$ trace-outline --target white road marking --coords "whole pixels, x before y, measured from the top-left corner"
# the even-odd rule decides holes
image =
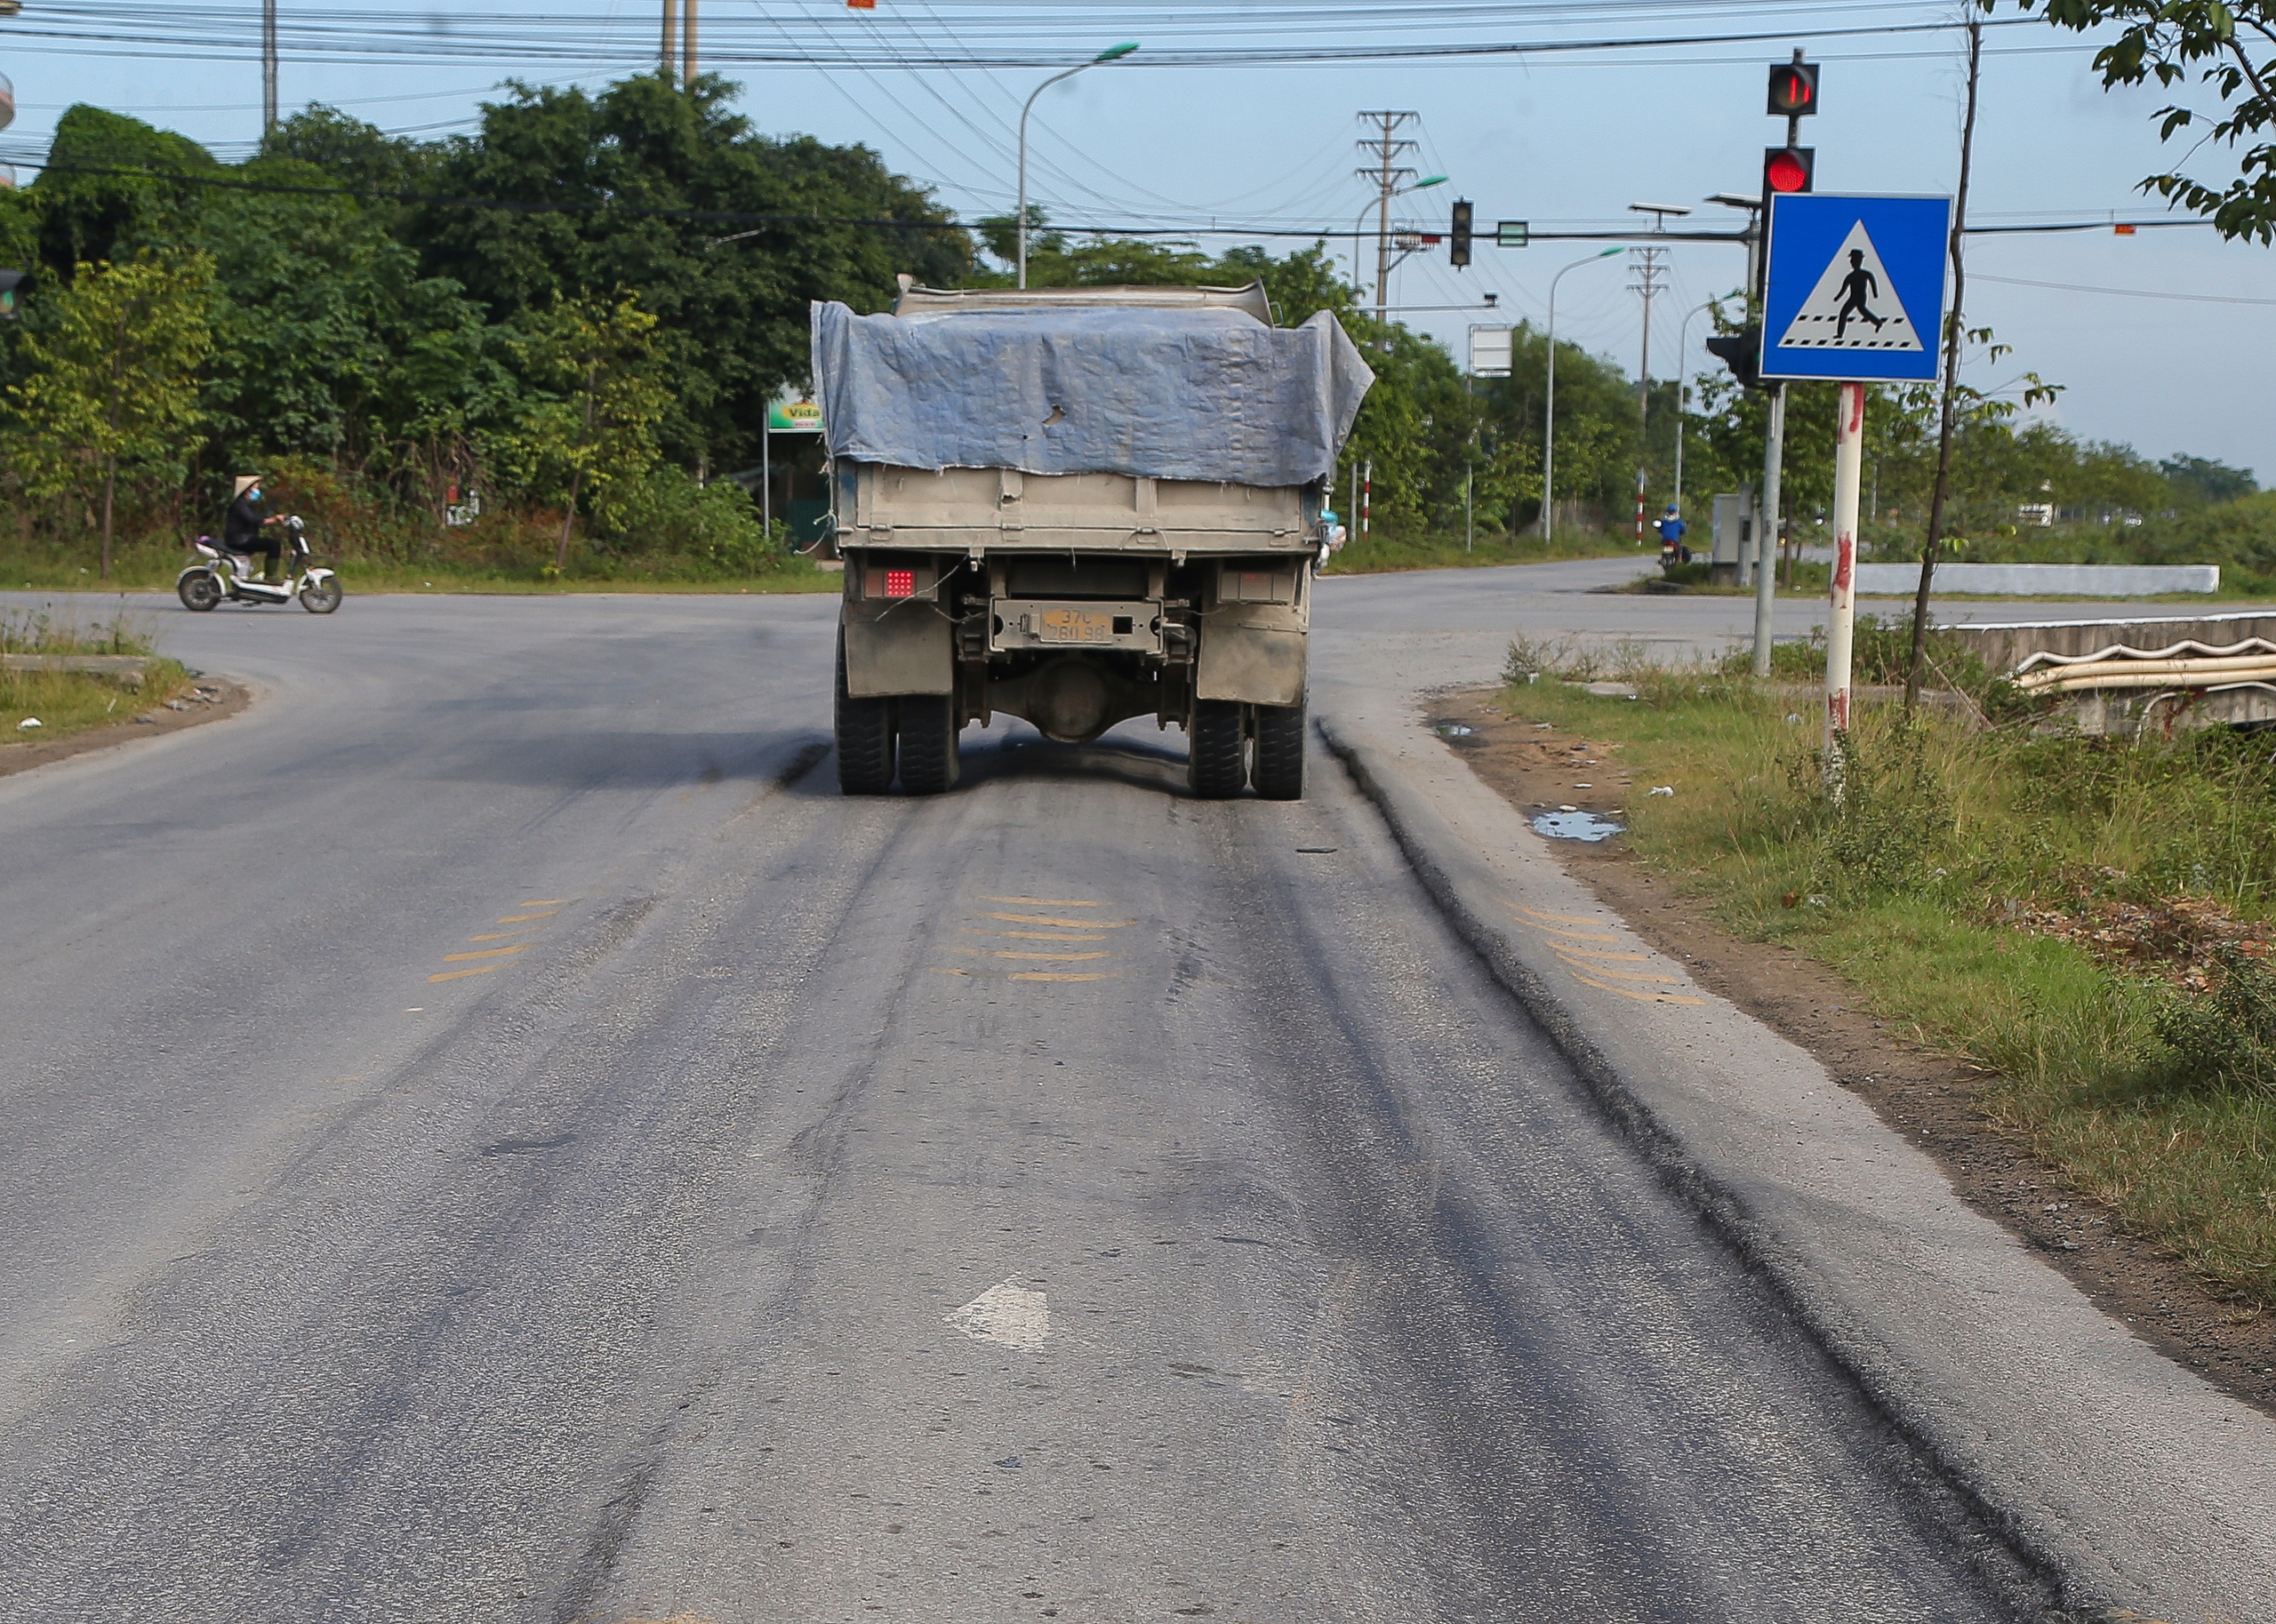
[[[1023,1349],[1039,1347],[1050,1332],[1046,1292],[1027,1288],[1007,1278],[944,1317],[949,1324],[969,1337]]]

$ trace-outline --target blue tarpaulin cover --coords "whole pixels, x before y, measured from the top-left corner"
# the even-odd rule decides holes
[[[950,467],[1002,468],[1044,475],[1097,472],[1269,486],[1299,486],[1329,476],[1374,375],[1334,316],[1323,311],[1295,329],[1269,327],[1241,310],[1222,308],[982,310],[913,316],[858,316],[842,302],[812,305],[813,366],[831,456],[931,470]]]

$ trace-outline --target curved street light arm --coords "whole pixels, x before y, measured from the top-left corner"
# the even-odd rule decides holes
[[[1624,252],[1616,245],[1563,266],[1551,279],[1548,299],[1547,361],[1543,459],[1543,487],[1542,514],[1542,534],[1545,543],[1551,539],[1553,527],[1553,466],[1556,342],[1555,332],[1555,302],[1557,284],[1568,271]]]
[[[1017,287],[1023,290],[1027,287],[1027,132],[1029,117],[1035,101],[1046,90],[1094,66],[1116,60],[1139,49],[1134,42],[1113,46],[1092,60],[1060,72],[1038,85],[1022,104],[1018,129]]]

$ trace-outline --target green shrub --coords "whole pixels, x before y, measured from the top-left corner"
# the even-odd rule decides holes
[[[2185,1088],[2224,1089],[2276,1097],[2276,971],[2232,943],[2215,952],[2216,972],[2207,993],[2195,996],[2175,995],[2160,1012],[2156,1030],[2176,1055],[2177,1084]]]
[[[1844,734],[1840,777],[1843,792],[1824,837],[1825,882],[1840,889],[1892,891],[1916,886],[1927,877],[1928,860],[1950,824],[1949,798],[1930,759],[1928,726],[1917,711],[1875,736],[1853,730]]]
[[[624,500],[624,520],[609,539],[613,551],[646,557],[677,558],[700,570],[722,574],[748,574],[780,566],[785,560],[779,537],[770,540],[756,500],[740,486],[725,480],[701,485],[679,468],[664,467],[650,476]]]

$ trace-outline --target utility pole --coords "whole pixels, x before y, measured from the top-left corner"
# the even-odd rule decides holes
[[[1652,300],[1657,292],[1666,290],[1666,249],[1650,246],[1631,250],[1631,290],[1640,293],[1643,302],[1641,355],[1639,365],[1639,427],[1647,420]]]
[[[1355,172],[1375,186],[1378,194],[1377,269],[1374,288],[1374,313],[1379,321],[1385,316],[1390,247],[1388,206],[1403,180],[1414,178],[1416,171],[1398,164],[1400,156],[1417,148],[1415,140],[1399,138],[1397,132],[1420,117],[1415,111],[1380,110],[1361,112],[1360,118],[1376,125],[1375,133],[1357,143],[1362,152],[1373,157],[1372,164]]]
[[[1656,293],[1665,289],[1667,249],[1649,246],[1631,250],[1631,289],[1642,296],[1641,354],[1639,363],[1639,463],[1649,455],[1644,441],[1648,427],[1649,358],[1652,301]],[[1637,475],[1634,543],[1641,547],[1644,538],[1647,468],[1639,465]]]
[[[679,53],[677,22],[678,0],[662,0],[660,64],[661,73],[668,82],[675,78]]]
[[[693,87],[698,76],[698,0],[684,0],[683,49],[681,80],[683,87]]]
[[[275,131],[278,122],[278,84],[277,8],[276,0],[263,0],[262,38],[263,132],[264,140]]]

